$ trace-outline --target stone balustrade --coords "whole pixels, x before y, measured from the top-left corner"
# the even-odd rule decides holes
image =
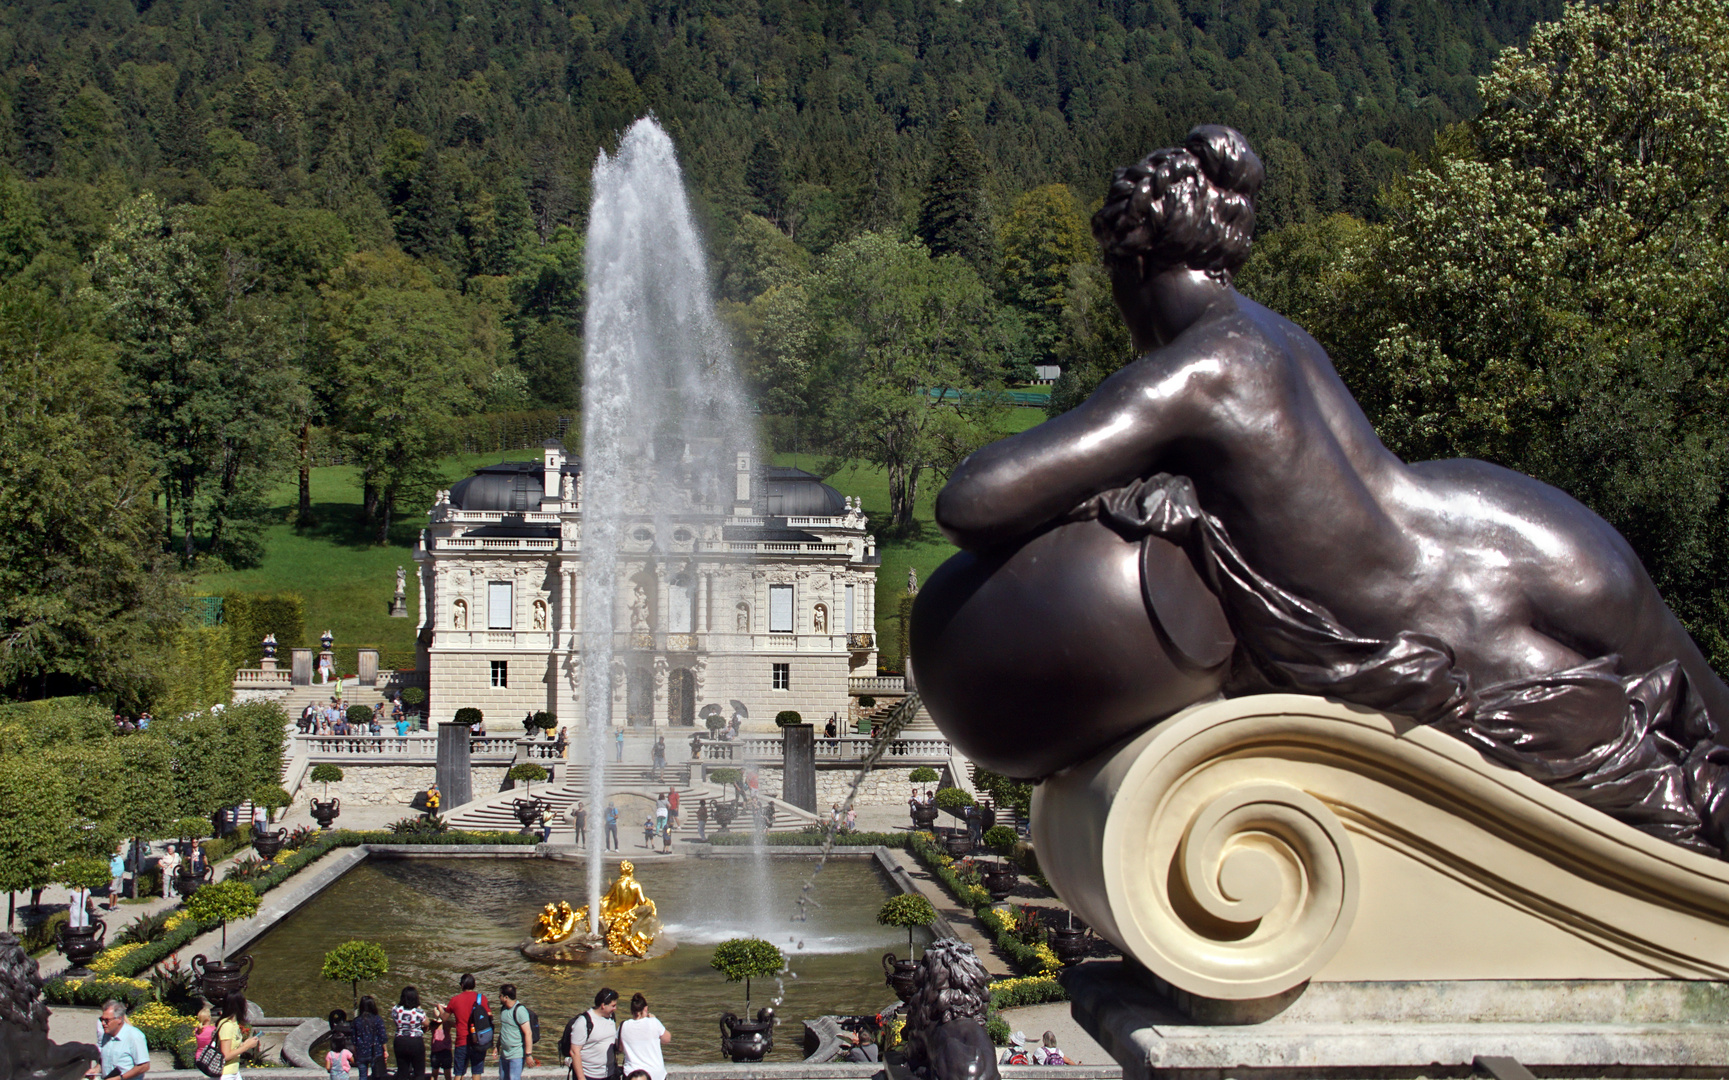
[[[423,732],[400,736],[394,734],[318,735],[293,735],[297,748],[311,760],[352,760],[364,758],[403,759],[420,758],[436,760],[437,738],[435,734]],[[508,760],[515,757],[519,738],[515,736],[486,736],[470,738],[471,758],[490,760]]]
[[[233,684],[234,689],[272,689],[276,688],[287,689],[291,684],[291,671],[287,669],[236,669]]]
[[[884,676],[857,676],[849,678],[849,690],[853,695],[868,694],[904,695],[907,691],[904,677],[899,675],[888,675]]]
[[[742,735],[730,740],[700,739],[698,758],[708,762],[737,762],[778,760],[784,756],[784,741],[780,736],[758,735]],[[893,739],[883,756],[884,761],[948,761],[951,752],[948,740],[938,737],[918,737]],[[843,736],[829,738],[819,735],[813,740],[816,762],[858,762],[868,757],[874,744],[869,736]]]

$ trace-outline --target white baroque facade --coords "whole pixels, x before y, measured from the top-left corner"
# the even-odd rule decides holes
[[[761,465],[740,453],[728,505],[693,505],[683,514],[657,522],[645,512],[628,520],[620,553],[611,715],[614,725],[690,728],[711,703],[731,717],[735,700],[745,705],[750,728],[772,729],[775,713],[789,709],[820,725],[832,713],[847,714],[849,676],[876,674],[874,590],[878,556],[859,503],[800,470]],[[553,711],[563,723],[580,722],[583,650],[582,632],[581,463],[549,440],[540,460],[488,466],[439,494],[415,554],[420,576],[419,648],[428,679],[430,720],[450,720],[458,707],[477,706],[502,731],[531,711]]]

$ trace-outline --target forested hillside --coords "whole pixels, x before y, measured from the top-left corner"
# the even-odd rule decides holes
[[[340,457],[365,480],[364,530],[378,542],[425,501],[466,418],[580,409],[583,228],[591,163],[636,116],[655,113],[677,142],[710,243],[717,293],[764,406],[766,438],[876,465],[890,478],[889,532],[909,525],[921,484],[996,431],[991,391],[1052,360],[1071,368],[1059,402],[1128,356],[1083,223],[1110,170],[1208,120],[1240,126],[1268,159],[1263,232],[1343,214],[1378,221],[1378,194],[1430,146],[1435,132],[1477,112],[1476,81],[1500,51],[1559,10],[1555,0],[1277,0],[1110,3],[917,0],[741,3],[262,0],[91,1],[0,5],[0,329],[5,335],[1,572],[13,588],[1,614],[0,685],[46,690],[49,675],[145,693],[155,675],[145,657],[178,622],[176,573],[256,562],[272,483],[301,472],[300,523],[312,524],[308,468]]]

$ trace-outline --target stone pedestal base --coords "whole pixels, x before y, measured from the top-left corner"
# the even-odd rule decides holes
[[[1729,1067],[1729,984],[1670,980],[1478,981],[1311,983],[1265,1009],[1280,1008],[1270,1019],[1254,1023],[1255,1010],[1240,1003],[1193,1000],[1122,962],[1089,962],[1064,973],[1074,1017],[1123,1066],[1125,1080],[1183,1077],[1187,1080],[1291,1080],[1341,1076],[1430,1077],[1472,1075],[1476,1058],[1511,1057],[1539,1076],[1722,1076]]]
[[[401,594],[397,594],[393,599],[387,616],[394,618],[405,618],[409,617],[408,609],[405,601],[405,597]]]

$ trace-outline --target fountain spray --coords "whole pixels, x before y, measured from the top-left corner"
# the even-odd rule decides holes
[[[724,514],[737,453],[756,450],[752,415],[709,293],[708,271],[671,139],[651,117],[630,126],[614,155],[601,151],[595,164],[585,263],[588,303],[585,327],[582,523],[581,688],[594,827],[589,834],[587,889],[591,932],[597,932],[603,877],[606,756],[612,731],[614,659],[620,647],[642,648],[634,625],[620,633],[621,575],[638,559],[652,569],[672,520],[696,511]],[[652,548],[620,557],[633,521],[650,526]],[[651,596],[647,612],[658,610]]]

